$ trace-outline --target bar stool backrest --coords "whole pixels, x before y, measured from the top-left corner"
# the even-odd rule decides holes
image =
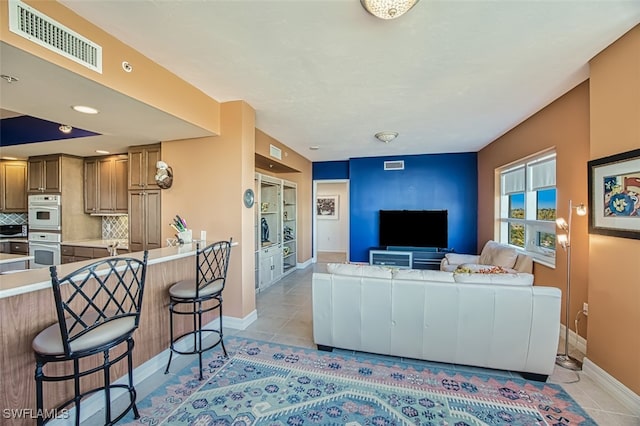
[[[105,347],[112,346],[131,335],[138,328],[147,266],[148,251],[144,251],[143,260],[127,257],[112,257],[97,261],[74,271],[62,278],[58,278],[56,266],[49,267],[64,351],[66,356],[70,357],[77,353],[101,352]]]
[[[201,249],[197,245],[196,276],[196,299],[200,297],[200,294],[208,288],[218,285],[222,287],[214,293],[220,293],[224,288],[229,262],[232,241],[232,237],[229,241],[221,241],[213,243]]]

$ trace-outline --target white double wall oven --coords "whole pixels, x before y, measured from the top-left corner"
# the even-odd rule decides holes
[[[31,262],[31,267],[38,268],[53,266],[61,264],[61,196],[58,194],[37,194],[28,196],[29,255],[34,258]]]

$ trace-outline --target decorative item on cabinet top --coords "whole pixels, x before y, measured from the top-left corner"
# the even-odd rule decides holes
[[[173,173],[172,168],[162,161],[157,161],[156,166],[157,172],[155,176],[155,180],[158,185],[161,189],[167,189],[172,186],[173,178]]]

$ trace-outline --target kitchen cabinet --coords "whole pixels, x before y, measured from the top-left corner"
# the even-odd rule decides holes
[[[129,249],[133,252],[162,247],[161,238],[161,216],[160,212],[161,206],[161,195],[160,190],[149,190],[145,191],[129,191]]]
[[[84,160],[84,211],[89,214],[97,212],[98,208],[97,196],[98,192],[97,173],[97,159],[93,158]]]
[[[28,184],[27,191],[30,193],[56,193],[61,191],[60,160],[60,155],[51,155],[45,156],[30,157],[28,161]]]
[[[128,170],[128,154],[85,159],[84,165],[85,185],[84,190],[85,194],[84,203],[86,213],[97,214],[128,213],[128,207],[127,180]]]
[[[110,256],[107,248],[82,246],[62,245],[61,248],[61,264],[97,259]],[[128,250],[124,249],[118,249],[116,253],[121,254],[128,253]]]
[[[29,252],[29,246],[28,242],[10,242],[9,249],[9,253],[12,254],[23,254],[27,255]]]
[[[160,189],[155,180],[156,168],[156,164],[161,158],[161,148],[158,143],[153,145],[135,146],[130,148],[128,152],[128,167],[129,171],[128,184],[128,190],[151,189]]]
[[[29,251],[29,247],[28,242],[6,241],[2,241],[0,244],[0,253],[13,254],[23,254],[28,255]]]
[[[27,161],[0,161],[0,212],[27,212]]]

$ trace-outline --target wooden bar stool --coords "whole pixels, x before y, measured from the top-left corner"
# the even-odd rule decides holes
[[[63,278],[58,278],[56,266],[50,267],[51,276],[58,321],[38,334],[32,342],[36,360],[35,378],[36,382],[36,401],[38,412],[38,426],[47,423],[44,414],[43,383],[73,380],[74,396],[59,405],[55,411],[75,405],[75,424],[80,425],[81,402],[86,396],[99,392],[104,392],[105,415],[104,424],[111,425],[122,419],[132,408],[135,418],[140,417],[135,403],[136,397],[132,374],[133,367],[132,354],[134,344],[133,333],[138,327],[146,273],[148,252],[144,251],[143,260],[126,257],[115,257],[98,261],[72,272]],[[129,394],[130,403],[113,419],[111,413],[111,391],[116,388],[125,389]],[[126,358],[129,384],[112,384],[110,370],[112,366]],[[58,375],[45,373],[45,365],[52,363],[60,363],[70,361],[73,365],[73,373]],[[102,353],[99,365],[93,367],[81,360]],[[111,360],[111,351],[122,344],[123,353],[118,352]],[[102,381],[97,377],[80,379],[102,371]],[[84,386],[85,380],[92,380],[100,384],[94,386]]]
[[[229,262],[232,240],[227,241],[221,241],[213,243],[203,248],[197,245],[196,262],[196,274],[195,279],[179,281],[169,289],[170,302],[169,306],[170,316],[170,355],[165,374],[169,372],[173,353],[184,354],[198,354],[199,360],[199,379],[202,380],[202,354],[220,344],[226,358],[227,354],[223,339],[222,316],[222,293],[224,289]],[[174,336],[174,315],[183,315],[192,317],[192,329],[178,336]],[[202,320],[203,314],[214,310],[218,311],[219,324],[218,329],[212,328],[203,328]],[[193,336],[193,345],[191,349],[177,349],[176,344],[189,336]],[[203,333],[216,333],[217,337],[216,341],[203,348]]]

